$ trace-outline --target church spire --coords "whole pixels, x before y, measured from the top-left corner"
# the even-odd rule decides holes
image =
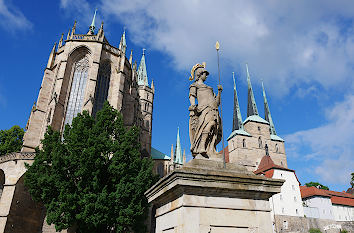
[[[181,146],[180,141],[179,128],[178,126],[177,138],[176,145],[175,156],[175,160],[174,162],[178,164],[183,164],[183,158]]]
[[[247,117],[254,115],[258,115],[258,112],[255,100],[251,83],[250,78],[249,72],[248,69],[248,65],[246,64],[247,79],[248,87],[248,100],[247,113]]]
[[[143,49],[143,52],[139,67],[137,72],[138,76],[138,85],[141,85],[148,86],[148,80],[146,67],[145,60],[145,49]]]
[[[126,44],[126,36],[125,27],[123,33],[124,34],[122,34],[119,46],[119,49],[125,53],[127,45]]]
[[[264,101],[264,108],[265,116],[265,120],[269,122],[270,126],[270,134],[272,135],[276,135],[276,132],[274,124],[272,120],[272,119],[269,107],[267,100],[265,91],[263,81],[262,82],[263,95]]]
[[[234,72],[232,72],[233,76],[234,88],[234,103],[233,122],[233,126],[232,131],[243,129],[243,125],[242,118],[239,105],[238,98],[237,94],[236,85],[234,74]]]
[[[133,51],[132,49],[130,55],[129,60],[129,62],[132,66],[133,55]]]
[[[97,10],[96,8],[95,11],[92,21],[91,25],[89,26],[89,30],[88,34],[90,35],[94,35],[95,25],[95,21]]]

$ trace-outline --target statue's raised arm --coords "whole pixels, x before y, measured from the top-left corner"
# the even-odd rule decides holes
[[[220,142],[222,133],[221,120],[219,114],[218,107],[220,104],[220,100],[222,89],[221,85],[218,86],[218,92],[216,96],[215,95],[212,88],[208,86],[204,83],[209,73],[205,68],[205,63],[203,64],[197,64],[192,67],[190,81],[196,80],[190,85],[189,92],[190,105],[189,109],[190,113],[190,120],[189,124],[190,132],[191,150],[193,157],[202,158],[218,157],[216,150],[216,145]]]

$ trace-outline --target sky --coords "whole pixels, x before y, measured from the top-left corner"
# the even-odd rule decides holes
[[[14,125],[25,127],[33,104],[37,97],[48,58],[54,43],[58,42],[62,33],[66,34],[77,19],[77,33],[86,34],[95,9],[98,9],[96,28],[104,21],[105,36],[112,45],[118,46],[124,27],[126,28],[127,51],[133,50],[134,61],[140,62],[143,47],[145,49],[149,83],[154,79],[155,93],[152,132],[152,146],[169,155],[172,146],[176,141],[177,126],[180,128],[182,147],[186,149],[187,159],[191,159],[188,130],[189,112],[188,88],[191,83],[188,79],[192,65],[205,61],[210,75],[206,83],[216,89],[218,83],[216,41],[220,41],[220,64],[221,84],[224,88],[222,95],[223,128],[225,139],[231,134],[233,105],[233,89],[232,72],[235,72],[236,82],[242,117],[246,118],[247,104],[246,63],[248,63],[251,79],[260,116],[264,118],[261,79],[265,86],[272,116],[278,135],[285,139],[285,146],[289,168],[294,169],[301,183],[317,181],[336,191],[348,190],[350,181],[350,175],[354,168],[354,4],[350,1],[338,0],[306,1],[274,0],[261,2],[253,0],[222,0],[218,1],[204,0],[104,0],[92,1],[84,0],[36,1],[0,0],[0,28],[2,32],[0,47],[0,129],[7,129]]]

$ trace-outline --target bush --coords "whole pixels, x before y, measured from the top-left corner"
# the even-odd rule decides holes
[[[320,230],[320,229],[315,228],[311,228],[309,231],[309,233],[322,233]]]

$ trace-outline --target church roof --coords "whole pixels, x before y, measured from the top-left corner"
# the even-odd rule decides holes
[[[148,79],[146,66],[145,61],[145,55],[144,50],[143,48],[143,52],[139,67],[137,72],[138,80],[138,85],[141,85],[148,86]]]
[[[174,160],[175,159],[174,163],[181,164],[181,165],[183,164],[183,160],[182,151],[180,140],[179,127],[178,129],[177,135],[176,146],[175,156]]]
[[[270,134],[271,140],[280,141],[285,142],[283,141],[285,140],[280,137],[276,135],[271,134],[271,136]]]
[[[234,72],[233,72],[234,90],[234,101],[233,118],[233,126],[232,130],[234,131],[238,130],[242,130],[243,132],[243,123],[241,114],[238,99],[236,85],[234,74]]]
[[[265,124],[269,124],[269,122],[268,122],[262,118],[258,115],[252,115],[248,117],[247,117],[243,123],[245,124],[246,122],[251,121]]]
[[[254,95],[250,79],[250,77],[248,69],[248,65],[246,64],[247,79],[248,87],[248,100],[247,113],[247,117],[254,115],[258,115],[258,110],[256,104]]]
[[[234,130],[227,139],[228,140],[229,140],[235,136],[237,135],[252,136],[244,130],[242,129],[237,129],[239,130]]]
[[[259,165],[256,171],[253,172],[256,174],[262,174],[266,175],[266,177],[272,178],[274,170],[275,169],[283,170],[293,172],[295,175],[295,176],[299,183],[300,185],[300,183],[297,177],[294,170],[278,165],[276,165],[269,155],[264,155],[266,156],[263,156]]]
[[[152,147],[151,148],[151,155],[152,159],[157,160],[157,159],[164,160],[170,160],[170,157],[156,149]]]

